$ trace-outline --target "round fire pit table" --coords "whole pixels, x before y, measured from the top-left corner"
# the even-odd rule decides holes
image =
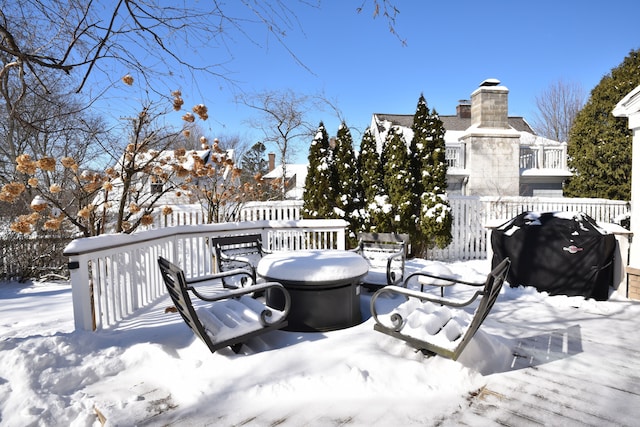
[[[363,322],[360,310],[360,279],[368,273],[368,264],[364,258],[353,252],[338,250],[303,250],[292,252],[278,252],[264,256],[258,263],[256,274],[267,281],[278,281],[289,291],[291,303],[286,330],[302,332],[328,331],[350,327]],[[281,309],[284,305],[282,293],[266,291],[267,305]]]

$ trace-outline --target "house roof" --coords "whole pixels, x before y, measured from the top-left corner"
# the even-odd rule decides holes
[[[471,126],[471,117],[466,118],[455,115],[438,115],[441,120],[446,131],[463,131],[467,129]],[[380,121],[389,121],[394,125],[408,128],[412,127],[414,115],[412,114],[395,114],[373,113]],[[509,125],[515,130],[521,132],[527,132],[535,134],[534,130],[530,126],[524,118],[519,116],[512,116],[507,118]]]
[[[295,178],[294,187],[286,193],[287,198],[301,199],[304,189],[308,168],[308,164],[286,164],[286,179]],[[283,174],[281,163],[271,171],[264,175],[263,178],[268,180],[281,178]]]
[[[290,178],[294,176],[302,177],[306,177],[307,173],[308,164],[286,164],[286,178]],[[282,177],[282,165],[280,164],[271,171],[264,175],[263,178],[268,179],[276,179]]]

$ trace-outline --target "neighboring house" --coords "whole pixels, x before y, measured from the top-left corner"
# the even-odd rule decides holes
[[[285,198],[288,199],[301,200],[303,196],[307,174],[308,164],[286,164],[285,189]],[[263,179],[268,182],[281,179],[283,175],[283,169],[282,164],[275,166],[275,153],[269,153],[269,172],[263,176]]]
[[[197,160],[204,164],[211,163],[215,165],[211,157],[216,155],[218,159],[233,159],[234,151],[230,150],[220,153],[216,153],[209,149],[203,150],[186,150],[183,156],[177,156],[173,150],[167,150],[159,152],[136,153],[136,165],[148,164],[144,172],[137,173],[133,181],[133,186],[136,191],[130,197],[132,201],[144,206],[151,200],[155,200],[154,206],[191,204],[197,201],[190,191],[180,188],[182,183],[189,181],[191,185],[198,186],[201,179],[207,179],[203,177],[192,176],[188,173],[183,174],[176,171],[176,166],[180,166],[181,170],[189,171],[193,170]],[[122,182],[119,178],[111,182],[113,186],[109,199],[116,200],[122,197]],[[225,179],[231,174],[230,166],[222,165],[225,169],[221,176]],[[167,184],[177,188],[167,191],[156,200],[156,194],[163,193]],[[123,156],[117,161],[116,168],[120,169],[125,161]],[[166,183],[163,178],[164,174],[171,177],[171,184]],[[152,156],[156,156],[154,161]]]
[[[448,194],[506,196],[562,196],[562,184],[571,174],[567,166],[567,144],[537,136],[523,117],[508,117],[508,89],[494,79],[487,79],[471,94],[471,101],[460,101],[454,116],[439,116],[445,128],[446,159],[448,166]],[[409,145],[413,134],[412,129],[413,115],[385,114],[375,113],[372,118],[371,128],[376,138],[379,152],[391,126],[399,127]]]

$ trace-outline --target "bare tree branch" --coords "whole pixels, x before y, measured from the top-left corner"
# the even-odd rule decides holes
[[[538,111],[535,116],[533,125],[538,134],[547,138],[562,142],[566,142],[575,118],[584,105],[586,97],[583,88],[577,83],[568,82],[563,80],[558,80],[540,93],[535,100]]]
[[[317,127],[308,121],[307,117],[311,110],[316,111],[322,107],[316,97],[297,94],[291,90],[284,91],[267,91],[250,95],[243,95],[238,98],[239,102],[257,111],[259,116],[249,121],[250,126],[262,132],[264,136],[263,143],[273,145],[278,149],[283,175],[281,197],[285,196],[285,183],[287,164],[290,157],[304,140],[311,141]]]
[[[373,10],[372,15],[374,19],[381,15],[387,22],[389,31],[400,41],[403,46],[407,45],[406,39],[402,39],[396,30],[396,19],[400,11],[390,0],[363,0],[361,6],[356,8],[357,13],[361,13],[364,9],[366,4],[371,2],[373,5]]]

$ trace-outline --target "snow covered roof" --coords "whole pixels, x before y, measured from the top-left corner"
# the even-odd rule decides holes
[[[294,187],[286,192],[286,197],[290,199],[302,199],[304,190],[308,167],[308,164],[286,164],[286,174],[285,178],[288,179],[295,178]],[[283,175],[283,169],[281,163],[271,171],[263,176],[263,178],[268,180],[281,178]]]
[[[564,142],[562,142],[543,137],[538,135],[532,134],[528,132],[521,132],[520,141],[521,145],[554,145],[567,144]]]
[[[305,177],[306,179],[308,164],[286,164],[286,178],[290,178],[296,176],[299,182],[301,176],[303,185]],[[283,169],[282,165],[277,165],[273,170],[266,174],[265,174],[263,178],[268,179],[275,179],[283,177]]]
[[[377,132],[374,133],[379,145],[383,142],[389,129],[393,126],[397,126],[406,141],[411,141],[413,134],[411,127],[413,123],[413,115],[395,114],[377,114],[373,114],[371,126],[376,126]],[[521,117],[509,117],[508,120],[511,129],[507,130],[515,135],[520,135],[520,145],[558,145],[562,143],[560,142],[536,135],[533,130],[525,119]],[[453,116],[439,116],[442,121],[446,131],[444,137],[446,145],[454,145],[459,143],[461,137],[474,129],[470,117],[463,117],[457,115]],[[493,131],[488,128],[481,128],[483,134],[491,133]],[[503,135],[506,130],[500,129],[496,131]]]
[[[457,115],[439,115],[439,117],[442,121],[446,131],[463,131],[471,126],[471,117],[461,117]],[[378,121],[382,122],[387,121],[393,125],[411,128],[414,116],[413,114],[396,114],[374,113],[374,117],[377,117]],[[523,117],[516,116],[512,116],[507,118],[509,124],[515,131],[524,132],[535,133],[528,123]]]
[[[613,115],[617,117],[629,117],[632,115],[637,114],[640,110],[640,84],[630,92],[620,101],[618,103],[612,112]]]

